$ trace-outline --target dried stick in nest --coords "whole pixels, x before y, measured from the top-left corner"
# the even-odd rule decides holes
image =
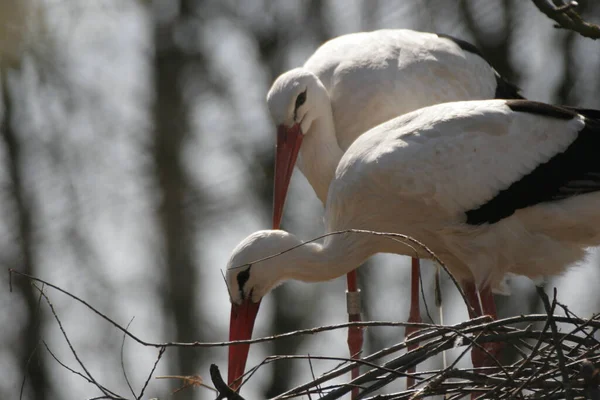
[[[215,364],[211,364],[210,368],[210,372],[211,378],[215,388],[218,390],[219,394],[216,400],[226,399],[231,400],[246,400],[241,396],[232,390],[224,381],[221,376],[218,366]]]

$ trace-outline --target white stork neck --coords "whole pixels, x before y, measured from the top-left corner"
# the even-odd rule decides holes
[[[334,177],[337,166],[343,154],[337,140],[330,100],[324,88],[323,89],[326,98],[321,103],[319,110],[320,114],[313,122],[310,128],[305,134],[301,148],[298,162],[298,166],[309,182],[320,200],[325,204],[326,203],[329,186]]]
[[[280,264],[283,269],[282,274],[285,279],[293,279],[308,282],[320,282],[334,279],[344,275],[360,266],[370,256],[378,252],[372,243],[361,239],[358,235],[345,234],[327,237],[324,244],[308,243],[287,253],[286,259],[282,259]]]

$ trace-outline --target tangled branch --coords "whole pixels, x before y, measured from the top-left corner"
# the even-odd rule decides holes
[[[408,400],[442,395],[449,399],[456,399],[472,394],[482,394],[487,398],[501,399],[526,398],[570,399],[583,398],[600,400],[600,371],[596,366],[600,359],[600,342],[597,338],[600,330],[600,313],[587,319],[578,317],[557,301],[556,291],[551,302],[542,290],[537,290],[545,305],[546,314],[525,315],[497,320],[481,317],[453,325],[418,324],[378,321],[360,322],[323,326],[252,340],[227,342],[155,343],[144,341],[82,299],[44,280],[15,271],[10,273],[44,284],[44,291],[38,288],[41,297],[49,307],[82,372],[77,371],[63,363],[48,349],[53,358],[61,365],[98,388],[106,399],[126,399],[95,380],[78,356],[46,292],[52,288],[83,304],[126,336],[144,346],[158,348],[158,355],[139,394],[131,389],[133,397],[141,399],[162,356],[168,347],[220,347],[238,343],[254,343],[278,340],[297,335],[310,335],[351,326],[380,327],[414,326],[420,329],[403,341],[357,360],[321,355],[290,355],[269,357],[246,374],[242,386],[252,378],[254,373],[266,365],[284,360],[308,360],[307,366],[313,371],[313,363],[338,362],[335,367],[320,376],[313,376],[312,380],[289,390],[272,400],[291,399],[314,395],[323,400],[332,400],[342,398],[355,388],[359,388],[359,399],[374,400]],[[495,359],[495,367],[471,369],[457,368],[457,362],[476,346],[485,351],[484,343],[501,342],[518,354],[520,359],[511,365],[503,365]],[[410,369],[457,346],[464,348],[460,356],[448,368],[407,374]],[[241,395],[230,390],[221,378],[217,366],[212,366],[211,377],[219,395],[218,399],[243,400]],[[418,383],[412,389],[386,394],[377,394],[379,390],[409,375]],[[351,381],[339,384],[332,381],[360,366],[364,373]],[[407,351],[410,345],[421,343],[417,348]],[[565,315],[557,315],[557,311],[562,309]],[[534,327],[542,324],[542,330]],[[521,329],[524,323],[530,324]]]
[[[557,22],[558,26],[567,29],[577,32],[583,36],[593,39],[600,39],[600,26],[598,25],[587,22],[580,16],[576,10],[579,4],[575,1],[569,1],[568,3],[558,6],[554,4],[552,0],[532,0],[539,10],[553,20]]]

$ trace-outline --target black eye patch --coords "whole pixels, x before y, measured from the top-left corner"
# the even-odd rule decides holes
[[[253,265],[249,265],[247,269],[239,273],[236,278],[241,295],[242,295],[242,300],[244,296],[243,293],[243,288],[249,279],[250,275],[250,270],[252,266]]]
[[[306,89],[305,91],[299,94],[296,99],[295,105],[295,109],[297,109],[305,103],[306,99]]]

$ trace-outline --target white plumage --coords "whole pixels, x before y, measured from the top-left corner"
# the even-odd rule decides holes
[[[488,100],[447,103],[420,109],[389,121],[370,130],[355,141],[341,158],[329,189],[325,217],[327,232],[355,229],[400,233],[414,237],[432,249],[463,284],[475,282],[485,289],[498,285],[506,273],[521,274],[532,278],[559,273],[584,256],[586,247],[600,244],[600,159],[597,155],[600,144],[600,111],[582,110],[583,115],[567,109],[523,100]],[[232,303],[233,314],[245,316],[235,323],[245,327],[245,334],[251,333],[260,300],[275,285],[287,279],[295,279],[309,282],[333,279],[351,271],[372,255],[381,252],[414,255],[413,247],[379,236],[355,233],[329,236],[321,243],[310,243],[288,250],[303,243],[300,239],[283,230],[254,232],[234,250],[229,262],[226,276]],[[428,253],[419,250],[418,257],[429,258]]]
[[[500,98],[520,98],[515,87],[509,84],[481,57],[476,48],[465,42],[442,35],[399,29],[349,34],[332,39],[321,46],[307,61],[304,66],[284,73],[272,85],[267,98],[272,117],[276,124],[290,129],[296,124],[301,124],[303,136],[297,165],[312,186],[320,200],[325,204],[328,188],[341,154],[363,133],[375,126],[405,113],[430,105],[452,101]],[[331,120],[312,124],[306,118],[306,109],[317,107],[323,114],[331,113]],[[322,135],[334,135],[335,141],[324,145],[321,139]],[[298,96],[305,92],[305,102],[296,108]],[[283,207],[283,200],[274,207]]]
[[[499,284],[506,272],[536,277],[560,272],[568,264],[582,257],[583,247],[598,244],[600,213],[593,204],[600,199],[598,194],[571,197],[560,201],[538,203],[533,206],[521,208],[534,193],[521,192],[522,198],[513,214],[512,206],[499,204],[480,217],[482,224],[467,224],[468,216],[523,178],[568,148],[578,137],[586,125],[584,117],[577,116],[567,119],[536,114],[535,103],[527,102],[525,110],[513,111],[503,100],[449,103],[422,109],[378,126],[357,140],[340,161],[330,192],[331,200],[327,205],[326,218],[328,231],[342,230],[351,228],[404,233],[425,243],[445,261],[458,278],[465,280],[473,279],[481,286],[489,283],[493,287]],[[393,243],[379,243],[381,239],[363,239],[374,242],[371,247],[395,253],[411,255],[409,250]],[[584,176],[574,176],[561,187],[565,189]],[[489,222],[506,213],[510,215],[493,223]],[[544,179],[559,178],[555,176],[539,175]],[[572,159],[583,164],[586,159]],[[561,168],[568,169],[574,167],[566,164]]]
[[[516,88],[504,80],[481,56],[475,47],[463,41],[443,35],[405,30],[381,30],[372,32],[350,34],[333,39],[322,45],[307,61],[302,68],[293,69],[278,77],[269,91],[267,99],[272,118],[278,127],[274,190],[273,228],[279,229],[290,179],[298,156],[297,165],[306,177],[321,201],[325,204],[329,187],[339,161],[343,154],[358,136],[375,126],[397,116],[429,105],[452,101],[497,98],[520,98]],[[230,382],[243,371],[243,362],[231,368],[231,359],[246,357],[233,355],[237,351],[244,353],[239,346],[230,353]],[[357,353],[363,340],[358,336],[360,330],[349,332],[349,346],[351,355]],[[409,321],[419,321],[418,296],[411,296],[411,310]],[[413,260],[411,285],[415,291],[418,284],[418,263]],[[352,271],[348,276],[348,289],[355,291],[356,277]],[[230,330],[230,338],[244,339],[234,331]],[[232,309],[232,330],[236,327]]]
[[[558,273],[583,256],[585,247],[600,244],[600,193],[600,162],[591,162],[598,150],[579,143],[600,144],[600,122],[565,109],[527,101],[490,100],[447,103],[424,108],[399,117],[376,127],[360,137],[341,158],[330,188],[325,217],[327,232],[351,229],[360,229],[407,234],[426,244],[443,260],[458,278],[496,286],[507,272],[535,277]],[[252,300],[256,301],[266,294],[272,285],[289,278],[311,281],[328,280],[344,274],[375,253],[381,252],[414,255],[410,248],[394,241],[366,235],[345,235],[328,237],[323,245],[311,244],[259,263],[253,261],[280,252],[301,241],[282,231],[262,231],[252,235],[234,250],[228,268],[253,264],[245,288],[237,288],[235,279],[240,269],[227,269],[232,302],[238,304],[244,300],[243,293],[253,289]],[[531,184],[531,191],[523,187],[522,182]],[[427,252],[420,252],[419,257],[428,258]]]

